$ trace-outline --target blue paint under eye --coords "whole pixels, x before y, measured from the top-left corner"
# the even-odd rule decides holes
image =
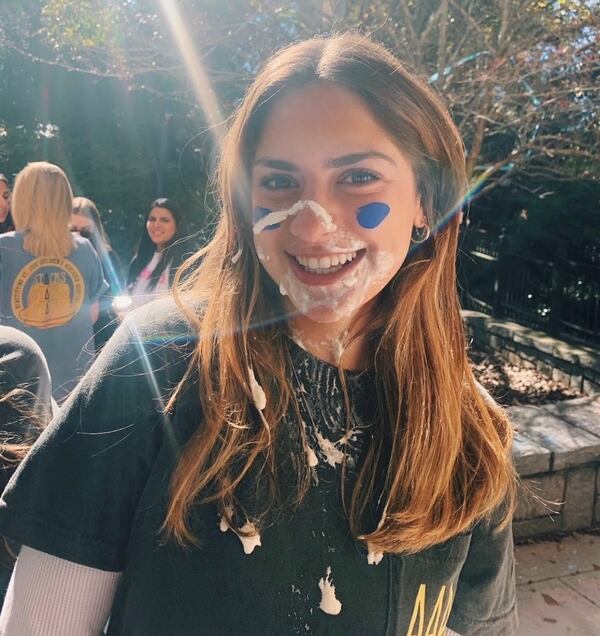
[[[255,224],[263,218],[272,212],[272,210],[267,208],[261,207],[255,207],[253,211],[253,219]],[[275,224],[269,225],[264,228],[264,230],[273,230],[279,228],[281,224],[277,223]]]
[[[360,207],[357,211],[357,222],[364,228],[369,229],[373,229],[379,226],[389,214],[390,208],[387,204],[380,202],[373,202]]]

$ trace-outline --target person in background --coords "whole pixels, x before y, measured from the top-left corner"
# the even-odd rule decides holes
[[[158,198],[151,205],[144,228],[128,270],[127,285],[131,298],[131,307],[141,305],[171,288],[176,271],[186,258],[192,255],[197,249],[195,237],[186,234],[183,218],[174,202],[166,198]]]
[[[53,381],[53,395],[58,402],[63,401],[94,358],[93,323],[97,320],[99,309],[98,300],[108,287],[104,280],[99,257],[88,240],[69,231],[72,209],[72,190],[65,173],[56,165],[45,162],[34,162],[27,165],[16,178],[13,194],[12,209],[16,230],[0,236],[0,322],[24,331],[38,343],[46,357]]]
[[[99,300],[100,307],[98,320],[94,324],[94,337],[96,354],[102,347],[114,332],[118,323],[117,316],[113,309],[113,302],[115,298],[123,294],[123,270],[121,261],[111,245],[102,223],[99,211],[94,202],[88,198],[79,196],[73,199],[73,213],[71,217],[71,229],[90,241],[100,258],[102,265],[104,278],[111,286]]]
[[[0,174],[0,234],[13,230],[14,230],[14,226],[11,213],[11,196],[10,185],[8,179],[4,174]]]
[[[461,136],[437,93],[381,46],[351,33],[294,43],[267,61],[234,114],[220,150],[217,191],[220,213],[214,239],[178,272],[172,296],[146,305],[127,317],[53,423],[46,429],[2,497],[0,530],[23,544],[0,618],[0,632],[13,635],[99,634],[107,622],[109,636],[326,634],[344,636],[414,635],[509,636],[517,627],[511,519],[516,479],[511,459],[512,426],[506,415],[478,386],[467,358],[467,342],[459,308],[455,268],[460,210],[469,191]]]
[[[51,381],[47,363],[41,350],[34,340],[24,333],[14,328],[0,325],[0,493],[4,490],[10,478],[41,431],[50,421],[53,411],[53,401],[51,395]],[[16,546],[2,537],[0,541],[0,600],[3,600],[13,567]]]

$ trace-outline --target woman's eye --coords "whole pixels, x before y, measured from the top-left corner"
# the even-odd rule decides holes
[[[379,176],[371,171],[361,170],[355,170],[344,175],[340,181],[340,183],[347,184],[355,184],[357,185],[368,184],[379,180]]]
[[[287,175],[273,175],[265,177],[261,180],[260,185],[268,190],[279,190],[292,188],[296,186],[297,182],[291,177]]]

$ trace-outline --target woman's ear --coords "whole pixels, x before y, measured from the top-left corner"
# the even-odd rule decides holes
[[[417,204],[414,217],[413,218],[413,226],[418,228],[422,228],[428,224],[426,215],[423,208],[420,195],[417,195]]]

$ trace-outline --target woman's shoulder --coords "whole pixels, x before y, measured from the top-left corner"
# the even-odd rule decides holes
[[[193,329],[173,301],[160,299],[132,312],[109,339],[96,359],[69,398],[70,407],[65,409],[65,417],[72,420],[72,427],[77,426],[84,412],[86,424],[98,431],[118,429],[116,422],[140,431],[147,430],[146,423],[162,418],[161,414],[172,393],[185,376],[195,349],[196,338]]]
[[[124,327],[147,339],[158,338],[164,343],[171,343],[175,344],[187,342],[191,343],[196,341],[196,335],[188,317],[170,294],[145,304],[133,310],[124,321]]]
[[[99,381],[106,383],[108,378],[112,382],[115,377],[132,374],[139,378],[151,376],[153,382],[170,384],[181,379],[195,349],[197,334],[187,318],[172,298],[166,297],[147,303],[131,312],[108,341],[84,380],[91,383],[89,388]]]
[[[74,243],[76,252],[84,253],[88,252],[95,253],[95,250],[90,240],[73,231],[72,236]]]
[[[68,259],[87,270],[90,266],[94,269],[100,266],[100,257],[90,240],[81,236],[73,231],[72,236],[74,246],[69,255],[68,254]]]
[[[12,244],[19,240],[19,238],[22,236],[14,230],[0,234],[0,244]]]

